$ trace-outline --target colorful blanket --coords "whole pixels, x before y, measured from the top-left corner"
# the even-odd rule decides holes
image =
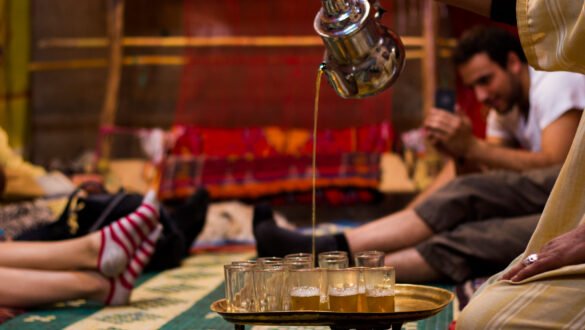
[[[221,316],[209,310],[211,303],[224,297],[223,274],[223,265],[234,260],[244,260],[253,256],[252,252],[241,252],[237,253],[212,253],[195,255],[187,259],[181,267],[156,274],[148,274],[142,277],[133,294],[131,306],[107,307],[88,303],[82,300],[69,302],[28,311],[0,325],[0,329],[36,330],[40,328],[49,330],[54,329],[128,330],[165,329],[169,330],[180,329],[227,329],[234,329],[233,325],[223,320]],[[434,317],[429,319],[405,324],[403,329],[446,329],[454,316],[455,304],[451,304],[448,308]],[[275,330],[280,329],[329,329],[322,327],[252,327],[251,329]]]
[[[310,130],[286,129],[274,127],[230,129],[218,129],[189,126],[178,126],[173,129],[179,132],[177,140],[171,154],[165,158],[161,177],[160,196],[164,199],[187,197],[199,186],[205,186],[214,198],[252,198],[294,191],[309,191],[312,186],[312,157],[313,139]],[[377,189],[380,177],[380,154],[390,150],[392,143],[392,130],[388,123],[357,128],[319,131],[317,135],[317,156],[316,187],[353,187]]]

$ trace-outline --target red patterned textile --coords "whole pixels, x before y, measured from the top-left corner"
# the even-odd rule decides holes
[[[183,132],[163,166],[159,196],[164,199],[185,197],[194,192],[196,188],[202,186],[206,187],[214,198],[254,198],[286,192],[311,190],[312,184],[312,136],[310,131],[297,129],[289,130],[273,127],[263,128],[225,129],[203,128],[192,126],[179,126],[174,128]],[[317,167],[316,184],[317,188],[334,187],[342,187],[377,188],[380,174],[379,162],[381,153],[389,150],[394,136],[389,123],[383,124],[336,130],[322,130],[317,133]]]
[[[222,0],[218,1],[184,0],[184,36],[211,40],[252,40],[256,38],[270,38],[275,44],[271,46],[238,46],[237,42],[196,47],[186,47],[183,54],[186,61],[182,68],[175,118],[176,124],[191,124],[203,127],[232,128],[277,126],[282,127],[311,129],[313,122],[313,111],[317,70],[323,59],[325,49],[313,27],[314,18],[321,7],[321,1],[302,2],[283,0],[264,1],[250,0]],[[319,127],[335,129],[380,123],[391,118],[393,89],[365,99],[342,99],[334,92],[323,79],[320,94]],[[296,43],[290,44],[289,38],[309,38],[313,41],[306,45]],[[385,26],[392,26],[392,15],[383,15]],[[391,1],[383,5],[391,11]]]

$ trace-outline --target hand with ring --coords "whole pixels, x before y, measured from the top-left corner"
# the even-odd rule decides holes
[[[528,266],[532,264],[537,261],[538,261],[538,254],[534,253],[532,254],[531,254],[527,257],[524,260],[523,258],[522,264],[524,264],[524,266]]]
[[[501,280],[509,280],[516,282],[541,273],[570,265],[585,263],[585,225],[581,225],[576,228],[566,233],[555,238],[544,245],[540,252],[530,254],[520,262],[516,264],[506,273],[502,276]]]

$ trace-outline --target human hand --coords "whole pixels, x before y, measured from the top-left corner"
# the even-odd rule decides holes
[[[470,119],[461,112],[460,108],[456,105],[456,113],[450,113],[444,110],[436,108],[431,109],[427,117],[424,122],[424,127],[426,128],[428,141],[439,149],[455,157],[465,157],[468,153],[476,139],[472,133],[472,128]]]
[[[551,240],[536,254],[532,254],[521,262],[512,267],[507,273],[502,276],[501,280],[509,280],[516,282],[547,271],[570,265],[585,263],[585,225],[581,225],[576,228]]]

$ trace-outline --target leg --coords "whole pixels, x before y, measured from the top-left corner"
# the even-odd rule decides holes
[[[23,268],[45,270],[98,269],[105,275],[109,277],[115,276],[124,270],[137,247],[156,226],[158,222],[158,203],[152,194],[148,194],[143,203],[136,211],[122,218],[99,231],[79,238],[55,242],[27,242],[21,241],[4,243],[0,244],[0,266],[16,268]]]
[[[376,249],[385,251],[415,244],[429,237],[433,234],[423,220],[412,210],[406,210],[340,234],[317,237],[316,242],[317,253],[325,251],[340,250],[351,252]],[[256,239],[258,256],[282,256],[286,254],[300,252],[311,252],[311,236],[302,234],[278,227],[272,218],[272,210],[268,207],[256,206],[254,213],[254,235]],[[406,231],[410,235],[403,235]]]
[[[414,245],[432,236],[433,232],[426,222],[412,210],[404,210],[347,231],[345,233],[351,252],[371,250],[393,251]]]
[[[181,233],[183,233],[185,240],[185,247],[184,252],[186,256],[189,252],[193,243],[193,242],[200,233],[204,227],[208,208],[210,199],[209,193],[204,189],[200,188],[193,195],[188,198],[184,204],[176,208],[171,214],[172,218]]]
[[[0,306],[5,306],[21,308],[26,307],[30,307],[62,301],[85,298],[90,300],[104,302],[110,287],[109,281],[103,276],[96,272],[61,272],[8,268],[0,267],[0,283],[6,283],[0,286]]]
[[[540,214],[508,219],[494,219],[487,221],[467,223],[461,225],[452,231],[435,235],[430,239],[416,246],[416,250],[429,266],[444,276],[455,282],[461,282],[470,278],[491,275],[503,269],[519,254],[523,252],[538,222]],[[397,265],[397,273],[400,271]]]
[[[19,307],[32,307],[40,305],[81,298],[105,303],[109,305],[118,305],[128,303],[133,284],[154,251],[154,245],[162,229],[159,225],[138,248],[136,253],[134,254],[128,267],[120,276],[114,279],[109,279],[97,272],[89,271],[51,271],[0,267],[0,283],[9,284],[0,286],[0,306]]]
[[[22,241],[10,242],[4,242],[0,244],[0,266],[16,268],[23,268],[45,270],[63,270],[86,269],[95,268],[100,246],[100,232],[77,238],[68,240],[53,242],[26,242]]]
[[[558,175],[559,167],[555,166],[550,168],[535,170],[521,173],[508,171],[499,171],[463,176],[454,180],[414,209],[418,215],[437,233],[453,229],[462,223],[471,222],[476,222],[498,218],[510,218],[543,212],[542,211]]]
[[[396,251],[413,246],[429,238],[435,233],[452,230],[463,223],[484,221],[497,217],[512,217],[541,212],[558,174],[558,166],[547,169],[520,173],[503,171],[484,174],[470,175],[455,179],[427,199],[413,210],[405,210],[374,221],[341,234],[318,237],[316,241],[316,252],[331,250],[344,250],[351,252],[376,249],[388,252]],[[309,252],[311,247],[311,237],[277,227],[272,218],[272,210],[264,211],[256,207],[254,215],[254,233],[257,243],[257,248],[259,256],[281,255],[297,252]]]
[[[444,280],[446,277],[432,267],[427,262],[415,248],[408,248],[386,255],[385,260],[385,265],[393,266],[396,272],[396,281],[400,283],[423,283]]]
[[[287,254],[301,252],[311,252],[312,244],[312,236],[285,229],[277,226],[273,216],[273,212],[270,206],[266,205],[258,205],[254,207],[253,220],[253,231],[256,242],[256,248],[259,257],[270,256],[283,256]],[[336,235],[327,235],[316,238],[316,249],[317,253],[325,251],[340,250],[349,251],[344,234],[338,234]]]

